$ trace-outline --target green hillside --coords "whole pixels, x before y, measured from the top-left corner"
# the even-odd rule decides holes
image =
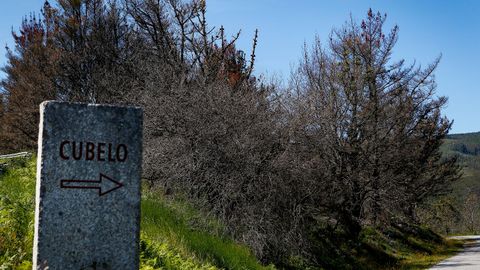
[[[462,166],[462,174],[461,178],[451,184],[450,189],[445,195],[434,199],[422,208],[423,216],[421,214],[422,221],[438,232],[444,234],[473,234],[480,233],[480,132],[475,133],[457,134],[449,135],[445,140],[441,149],[445,156],[457,156],[459,164]]]
[[[480,194],[480,132],[475,133],[455,134],[448,136],[441,150],[447,155],[457,155],[459,161],[463,168],[463,177],[452,185],[452,193],[457,199],[462,200],[470,193]]]
[[[462,164],[466,166],[471,168],[480,169],[480,165],[478,162],[480,155],[480,132],[476,132],[476,133],[456,134],[449,135],[445,140],[442,150],[445,154],[450,155],[458,155]]]

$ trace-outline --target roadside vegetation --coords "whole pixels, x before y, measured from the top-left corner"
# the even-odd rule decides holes
[[[283,269],[283,266],[263,266],[255,257],[250,249],[245,245],[239,244],[228,237],[224,225],[215,217],[206,215],[194,207],[184,199],[164,195],[164,190],[150,190],[145,186],[142,197],[141,240],[141,270],[163,269],[168,270],[185,270],[189,269],[208,270],[227,269],[238,270],[242,269],[263,270]],[[403,224],[395,228],[390,227],[383,230],[367,228],[362,231],[359,243],[353,248],[345,243],[346,239],[317,239],[325,249],[318,250],[323,260],[336,269],[424,269],[443,259],[452,255],[460,249],[462,242],[446,240],[426,228]],[[11,158],[6,165],[4,160],[4,170],[0,175],[0,269],[31,269],[33,231],[35,176],[36,158]],[[324,269],[309,267],[301,257],[291,257],[290,269]]]
[[[265,267],[261,265],[247,246],[236,243],[223,233],[224,227],[215,218],[207,218],[200,212],[184,201],[153,195],[158,193],[146,190],[142,195],[141,242],[141,269],[167,269],[171,270],[196,269],[212,270],[219,269],[243,269],[262,270],[275,269],[272,267]],[[0,173],[0,269],[31,269],[34,227],[34,216],[36,157],[27,159],[23,158],[11,159],[3,163],[5,170]]]
[[[224,226],[213,217],[206,216],[181,199],[175,199],[160,195],[162,191],[144,190],[142,197],[142,219],[141,223],[143,259],[145,266],[150,266],[156,269],[161,265],[160,261],[164,261],[166,269],[239,269],[266,270],[275,268],[273,267],[265,267],[261,265],[247,246],[236,243],[226,235]],[[161,258],[162,254],[166,258]]]
[[[362,20],[351,19],[332,31],[328,38],[317,37],[313,43],[304,47],[302,57],[284,85],[255,72],[256,49],[262,31],[251,33],[251,48],[239,48],[237,43],[240,33],[209,25],[206,0],[184,0],[59,0],[45,3],[40,13],[24,18],[18,31],[13,31],[15,46],[8,49],[5,76],[0,85],[0,153],[36,149],[39,117],[38,104],[45,100],[135,105],[144,108],[143,175],[145,190],[142,207],[142,262],[145,267],[195,268],[260,269],[272,264],[281,269],[370,269],[402,266],[411,258],[408,254],[430,255],[444,252],[446,243],[438,236],[421,226],[430,224],[422,213],[428,204],[441,198],[462,175],[456,155],[443,155],[440,149],[453,123],[442,114],[448,98],[436,94],[435,72],[441,57],[421,66],[392,57],[399,34],[398,25],[386,30],[386,15],[369,10]],[[21,223],[22,230],[11,232],[15,226],[5,227],[5,235],[27,242],[9,243],[10,259],[21,264],[28,256],[29,223]],[[10,222],[19,215],[31,215],[30,208],[4,211],[11,214]],[[3,200],[12,210],[19,204],[7,195]],[[25,194],[24,203],[31,203],[31,190]],[[476,200],[473,195],[468,204],[474,205]],[[478,151],[468,146],[465,151]],[[11,248],[21,249],[17,255]]]
[[[35,159],[16,158],[8,160],[8,164],[4,160],[0,160],[0,269],[31,269],[31,265],[33,246],[34,220],[35,196],[35,179],[36,169]]]

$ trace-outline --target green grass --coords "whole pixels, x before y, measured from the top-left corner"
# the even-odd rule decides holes
[[[403,260],[399,269],[406,270],[415,270],[426,269],[454,255],[459,252],[462,248],[463,242],[459,240],[446,240],[444,245],[436,245],[431,248],[431,253],[425,252],[417,252],[411,253],[406,255]]]
[[[190,258],[189,262],[192,264],[192,268],[177,268],[180,269],[216,269],[220,268],[231,269],[273,269],[273,267],[265,267],[260,265],[249,249],[245,246],[236,243],[230,239],[221,236],[222,227],[214,218],[207,218],[184,201],[164,198],[160,197],[161,192],[144,192],[142,203],[142,231],[145,238],[158,243],[164,243],[166,248],[174,251],[179,257]]]
[[[426,269],[447,258],[454,255],[462,249],[463,242],[456,240],[446,240],[429,230],[419,226],[402,224],[402,226],[397,226],[382,230],[377,230],[369,228],[363,230],[361,238],[361,247],[352,253],[356,256],[356,263],[364,269],[374,270],[387,269],[392,270],[396,269],[405,270],[413,270]]]
[[[225,236],[223,226],[216,220],[203,214],[185,201],[163,197],[161,191],[144,191],[142,198],[141,239],[141,270],[159,269],[174,270],[205,270],[228,269],[236,270],[251,269],[274,269],[273,266],[265,267],[260,264],[250,250],[245,246],[237,243]],[[35,176],[36,169],[35,157],[8,160],[7,170],[0,174],[0,269],[31,269],[32,248],[33,240]]]
[[[35,181],[35,158],[28,159],[20,158],[19,159],[9,160],[7,171],[0,175],[0,269],[31,269],[31,265],[34,221],[34,203]],[[2,161],[3,165],[6,162]]]

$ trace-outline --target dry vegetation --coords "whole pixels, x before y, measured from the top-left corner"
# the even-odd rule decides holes
[[[319,41],[304,50],[304,55],[286,90],[253,76],[258,32],[254,34],[250,57],[236,46],[237,35],[227,39],[223,27],[213,28],[207,24],[205,1],[145,0],[108,1],[98,0],[59,0],[55,6],[45,3],[40,17],[25,19],[19,31],[14,33],[16,46],[8,51],[8,63],[4,68],[7,78],[2,81],[2,107],[0,111],[0,152],[35,149],[38,117],[38,104],[45,99],[88,102],[141,105],[145,111],[144,176],[150,187],[162,187],[165,193],[185,196],[198,207],[220,219],[229,235],[251,247],[260,260],[288,268],[298,265],[335,268],[350,249],[361,237],[363,228],[396,226],[401,223],[417,223],[416,207],[426,199],[439,193],[452,181],[458,178],[459,168],[454,157],[442,158],[439,148],[451,125],[441,112],[447,98],[435,96],[434,74],[438,59],[424,69],[390,59],[398,34],[397,26],[385,33],[383,27],[385,16],[370,11],[361,23],[349,21],[342,27],[333,31],[330,40],[323,46]]]

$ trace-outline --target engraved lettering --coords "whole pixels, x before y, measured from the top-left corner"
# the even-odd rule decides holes
[[[65,145],[70,143],[70,141],[63,141],[60,145],[60,157],[65,160],[68,160],[69,158],[69,157],[65,155],[64,150]]]
[[[72,143],[72,155],[75,160],[80,160],[82,157],[83,142],[80,142],[79,145],[78,150],[76,146],[77,143],[75,141],[73,142]]]
[[[100,161],[105,161],[104,155],[105,153],[105,148],[104,150],[105,144],[106,143],[98,143],[97,152],[97,160]]]
[[[116,144],[104,142],[73,141],[65,140],[60,143],[59,152],[61,159],[66,160],[81,160],[106,162],[125,162],[128,157],[128,149],[127,145],[123,144]]]
[[[86,145],[86,160],[93,160],[95,157],[95,151],[94,153],[95,148],[95,144],[91,142],[87,142]]]
[[[115,162],[115,157],[116,156],[112,155],[112,145],[110,142],[108,145],[108,161],[111,162]]]
[[[117,146],[116,153],[116,157],[119,162],[124,162],[127,158],[128,153],[126,145],[122,144],[120,144]],[[122,150],[123,154],[123,157],[120,156],[120,149],[124,149]]]

